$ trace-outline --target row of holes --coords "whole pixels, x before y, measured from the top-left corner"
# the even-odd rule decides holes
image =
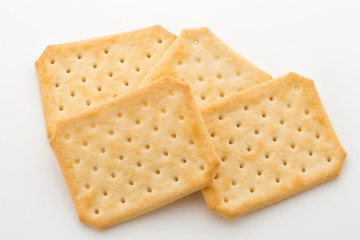
[[[255,187],[250,187],[249,190],[250,193],[254,193],[255,191]],[[280,183],[280,179],[281,178],[277,177],[273,180],[277,183]],[[224,203],[228,203],[229,202],[229,198],[227,197],[226,197],[223,199]],[[235,186],[236,185],[236,181],[234,180],[232,180],[232,186]],[[305,170],[303,167],[303,172],[305,172]],[[259,177],[261,174],[261,172],[259,176],[259,171],[258,173]]]
[[[266,118],[267,116],[267,115],[264,111],[261,115],[262,118]],[[223,120],[224,118],[224,117],[221,113],[218,117],[219,120]],[[310,113],[310,111],[309,110],[305,110],[304,113],[305,115],[309,115]],[[247,105],[244,106],[244,111],[247,111],[249,108],[249,106]],[[284,120],[282,119],[278,122],[283,125],[284,124]],[[291,104],[288,103],[287,106],[289,108],[291,108]],[[239,125],[238,127],[240,127]]]
[[[179,120],[183,120],[186,118],[182,115],[179,115]],[[161,109],[161,112],[164,114],[167,112],[166,109],[162,108],[164,109]],[[122,118],[122,113],[118,112],[120,113],[117,113],[118,118]],[[137,125],[141,123],[140,120],[135,120],[135,122]],[[156,126],[152,129],[154,129],[154,131],[158,131],[158,128]],[[147,102],[144,102],[144,104],[147,104]],[[95,126],[96,125],[91,125],[94,126],[93,128],[95,128]]]
[[[59,105],[58,109],[60,112],[64,111],[64,106],[63,105]],[[90,100],[86,100],[85,102],[86,106],[90,106],[91,105],[91,101]],[[75,96],[75,92],[71,92],[70,94],[73,98]],[[117,94],[114,94],[113,96],[114,98],[117,97]]]
[[[93,123],[90,125],[92,129],[96,128],[96,124],[94,123]],[[154,126],[156,127],[153,127],[153,129],[155,132],[159,131],[158,127]],[[107,133],[109,133],[109,135],[113,135],[115,131],[111,130]],[[176,138],[176,134],[172,133],[170,136],[173,138]],[[184,120],[184,116],[182,115],[180,115],[179,118],[180,120]],[[65,136],[66,141],[67,140],[71,137],[67,134]],[[140,120],[136,120],[135,122],[137,125],[141,123]],[[122,116],[121,113],[118,113],[119,118],[120,117]],[[147,146],[146,148],[148,148]]]
[[[244,111],[245,111],[249,110],[249,105],[244,105],[244,108],[243,106]],[[304,111],[305,115],[309,115],[310,113],[311,112],[307,109]],[[268,97],[269,101],[274,101],[274,97],[272,96]],[[288,103],[286,104],[287,108],[291,108],[292,107],[291,103]],[[293,88],[297,91],[301,88],[297,85]],[[223,115],[220,114],[218,118],[219,120],[223,120]],[[265,112],[260,115],[264,118],[267,116]],[[285,122],[282,120],[280,120],[280,123],[282,124]],[[222,94],[221,92],[220,95],[222,98],[224,96],[221,96]],[[221,78],[221,75],[220,76]]]
[[[311,150],[309,150],[308,153],[309,157],[312,157],[314,154],[315,153]],[[247,152],[251,152],[252,151],[252,147],[250,146],[249,145],[246,149]],[[230,145],[234,144],[234,140],[232,139],[231,138],[228,142],[229,146]],[[291,149],[295,149],[296,145],[295,143],[291,143],[290,146]],[[273,137],[272,140],[274,142],[278,141],[277,140],[277,137]],[[267,159],[269,158],[269,154],[267,152],[265,155],[266,160]],[[214,133],[210,135],[213,137],[216,135]],[[318,135],[315,136],[318,137]]]
[[[221,73],[217,73],[216,76],[217,79],[222,79],[223,77]],[[203,82],[204,81],[204,77],[202,76],[200,76],[197,78],[199,82]],[[178,60],[177,63],[177,65],[181,66],[183,65],[183,61],[182,60]],[[238,78],[239,77],[241,76],[241,72],[240,71],[236,71],[235,74]],[[200,59],[196,59],[196,62],[199,63],[202,61]]]
[[[200,97],[201,100],[205,101],[206,99],[206,95],[202,94]],[[225,95],[222,91],[219,93],[219,95],[222,99]]]
[[[74,160],[74,163],[78,165],[81,161],[78,158]],[[186,162],[187,164],[187,160],[185,158],[181,158],[181,162],[185,164]],[[118,157],[120,160],[124,160],[124,156],[123,155],[119,155]],[[136,166],[140,167],[142,166],[141,162],[137,162]],[[168,156],[168,152],[166,151],[164,151],[163,154],[164,156]],[[97,171],[99,167],[95,166],[93,168],[94,171]],[[202,164],[200,167],[201,170],[204,170],[204,166]],[[115,173],[111,173],[111,176],[115,177]],[[144,146],[147,148],[149,148],[149,145]],[[103,151],[105,152],[106,151],[102,149],[102,151]]]
[[[197,58],[196,57],[195,62],[199,64],[200,62],[201,64],[202,59],[201,58]],[[216,56],[213,58],[217,61],[221,60],[220,59],[220,56]],[[183,61],[182,60],[178,60],[177,64],[180,65],[184,64],[183,63]],[[241,75],[238,71],[240,77],[240,75]]]
[[[63,137],[67,140],[69,140],[71,135],[67,134]],[[173,138],[175,138],[178,136],[174,133],[172,133],[169,135]],[[117,115],[118,118],[122,118],[123,116],[123,114],[119,112]],[[89,126],[94,129],[96,128],[96,124],[94,123],[93,123]],[[110,135],[114,135],[114,131],[113,130],[109,130],[108,134]],[[182,115],[179,115],[179,120],[183,120],[186,118]],[[135,122],[136,125],[140,125],[141,121],[137,119]],[[155,132],[159,131],[158,127],[156,126],[154,126],[153,129]],[[190,145],[194,145],[194,140],[190,140],[189,143]],[[148,102],[143,102],[144,107],[145,106],[148,106]],[[166,109],[162,109],[161,111],[162,113],[166,113]],[[127,141],[130,142],[133,140],[130,138],[128,138]],[[144,146],[148,149],[151,147],[148,145]],[[63,110],[62,104],[60,107],[60,110]],[[85,140],[84,145],[87,146],[87,142]]]
[[[287,160],[283,160],[282,163],[284,167],[286,167],[288,163],[288,161]],[[242,169],[246,166],[245,165],[244,163],[240,163],[239,166],[240,169]],[[327,157],[325,160],[328,162],[331,162],[332,160],[332,158],[331,157]],[[258,170],[257,173],[258,176],[261,176],[262,175],[262,171],[260,170]],[[306,172],[306,168],[304,167],[302,167],[301,170],[304,174]],[[214,178],[214,179],[218,179],[219,177],[218,173],[217,173]],[[224,158],[221,158],[221,161],[224,162],[226,158],[222,157]]]
[[[76,94],[75,91],[71,91],[70,94],[71,97],[75,97]],[[100,86],[97,87],[98,92],[101,92],[102,91],[102,87]],[[117,97],[117,94],[114,94],[113,97]],[[127,82],[124,84],[127,84],[126,86],[128,86],[128,84]]]
[[[54,86],[56,87],[54,88],[59,88],[60,87],[60,83],[58,82],[56,82]],[[86,81],[87,83],[87,79],[84,77],[82,77],[81,80],[81,82],[85,83]],[[124,82],[125,87],[126,86],[130,85],[129,84],[129,83],[126,79]],[[112,76],[113,73],[111,72],[109,72],[109,76]]]
[[[135,69],[136,72],[140,72],[140,70],[141,70],[139,66],[136,66]],[[69,74],[73,71],[69,68],[67,68],[66,71],[67,74]],[[108,75],[109,77],[113,77],[114,73],[113,75],[113,72],[109,72]],[[94,69],[98,68],[98,64],[94,63],[96,64],[93,64],[93,67]],[[122,61],[123,61],[123,59],[119,60]]]
[[[97,86],[96,90],[97,89],[100,93],[102,90],[102,86]],[[56,82],[54,86],[56,87],[54,88],[58,88],[60,87],[60,83]],[[129,82],[125,80],[124,83],[125,86],[128,86],[129,84]],[[71,94],[72,97],[76,96],[75,95],[74,91],[72,91]],[[82,78],[82,82],[86,82],[86,79],[84,78]]]
[[[58,107],[59,111],[63,111],[65,106],[61,105]],[[87,106],[89,106],[91,105],[91,101],[90,100],[86,100],[85,102]],[[71,91],[70,94],[71,97],[75,97],[75,95],[76,95],[74,91]],[[171,96],[175,95],[175,93],[172,89],[169,93]],[[102,91],[102,87],[100,86],[98,86],[97,89],[100,93]],[[161,109],[161,112],[165,114],[167,112],[166,109]],[[57,88],[61,85],[59,83],[55,83],[55,87]],[[125,86],[127,86],[129,85],[128,81],[126,81],[124,82]],[[148,104],[147,102],[143,102],[144,107],[145,106],[148,106]],[[185,118],[181,115],[180,118],[182,120]],[[116,93],[113,97],[117,97]],[[83,78],[84,81],[87,81],[85,80],[87,79]]]
[[[241,122],[238,122],[234,125],[238,128],[240,128],[242,126]],[[220,114],[218,117],[219,120],[223,120],[224,119],[223,115]],[[259,130],[257,129],[255,129],[254,132],[255,135],[257,135],[259,134]],[[320,138],[320,136],[317,132],[315,135],[316,140]],[[279,122],[282,126],[285,122],[282,118]],[[209,135],[211,135],[211,137],[215,137],[217,133],[213,132]],[[302,131],[302,127],[298,126],[300,127],[297,127],[298,132],[300,132]],[[305,110],[304,114],[308,115],[310,112],[309,110]],[[248,110],[248,106],[247,105],[243,107],[245,111]],[[266,113],[263,113],[262,116],[264,118],[266,117]],[[277,138],[275,137],[273,137],[273,141],[276,142]]]
[[[326,161],[330,163],[332,160],[332,159],[329,155],[327,158],[326,156]],[[282,162],[283,166],[287,166],[288,162],[287,160],[283,160]],[[228,157],[224,156],[222,157],[221,158],[221,162],[224,162],[228,159],[226,158]],[[266,158],[264,159],[269,159],[270,155],[269,153],[265,153],[264,157]],[[244,168],[244,163],[240,163],[239,166],[239,168]],[[313,153],[310,150],[309,154],[311,157]]]
[[[61,112],[65,110],[63,109],[65,109],[63,105],[59,105],[58,110]],[[91,105],[91,101],[90,100],[86,100],[85,102],[86,106],[90,106]]]
[[[55,88],[59,88],[60,87],[60,83],[58,82],[57,81],[54,85]],[[81,82],[85,83],[86,81],[87,83],[87,80],[84,76],[81,80]],[[129,82],[126,80],[125,79],[124,84],[125,86],[129,86]],[[97,89],[99,91],[101,91],[101,86],[98,86]],[[112,76],[112,73],[110,73],[108,74]]]
[[[159,175],[161,170],[157,169],[153,172],[157,175]],[[74,161],[76,165],[80,164],[80,160],[79,159],[75,159]],[[113,178],[117,177],[116,176],[115,172],[113,172],[109,175]],[[204,165],[200,165],[199,168],[202,172],[205,168]],[[93,166],[93,171],[96,172],[98,171],[98,167],[97,166]],[[181,162],[185,164],[187,161],[184,157],[183,159],[182,157]],[[142,166],[141,162],[138,162],[136,163],[137,167],[141,167]],[[133,180],[129,180],[129,185],[133,185],[134,183],[134,181]],[[179,179],[176,175],[174,178],[175,181],[178,181]],[[123,157],[124,156],[120,155],[119,159],[123,159]],[[90,185],[85,185],[88,186]],[[87,186],[86,188],[88,189]]]
[[[229,146],[230,145],[234,144],[234,139],[230,139],[228,142]],[[290,145],[291,149],[295,149],[296,145],[295,143],[291,143]],[[277,140],[278,140],[276,136],[273,136],[272,139],[273,142],[277,142]],[[251,152],[252,148],[251,146],[248,146],[247,149],[248,152]],[[313,153],[310,149],[309,151],[309,156],[312,156],[313,154]],[[214,133],[213,133],[209,136],[214,137],[217,135]],[[315,136],[318,140],[320,136],[321,135],[317,134]],[[259,133],[258,130],[255,130],[254,133],[256,135]]]
[[[130,186],[134,186],[134,184],[135,184],[133,180],[129,180],[128,183]],[[176,183],[177,182],[179,181],[179,177],[178,176],[174,176],[173,179]],[[86,190],[89,190],[90,188],[90,184],[85,184],[85,186],[84,186]],[[108,191],[104,190],[103,192],[102,190],[102,193],[104,196],[108,196]],[[147,187],[147,190],[149,193],[152,192],[152,188],[151,187]],[[155,172],[157,175],[161,173],[160,172],[159,170],[155,170]]]
[[[170,135],[172,139],[173,137],[174,139],[178,136],[174,133],[170,134]],[[70,139],[70,135],[68,134],[67,134],[64,136],[66,140],[69,140]],[[114,136],[114,131],[112,130],[111,130],[107,133],[112,136],[113,134]],[[192,140],[190,140],[189,143],[190,145],[194,145],[194,141]],[[138,126],[140,124],[140,120],[136,120],[135,122]],[[91,124],[91,128],[95,128],[97,126],[94,124],[95,123]],[[145,145],[145,148],[148,149],[150,148],[150,145],[146,144],[148,145]],[[158,128],[156,127],[154,127],[154,131],[158,131]],[[131,138],[128,138],[128,141],[131,142]],[[87,144],[86,145],[87,147]]]
[[[104,54],[107,54],[105,55],[109,54],[109,49],[107,48],[104,49]],[[151,58],[151,54],[150,53],[146,53],[148,54],[145,54],[146,58]],[[81,60],[82,59],[82,55],[80,54],[78,54],[77,57],[78,60]],[[157,39],[157,43],[160,44],[163,42],[162,39]],[[51,64],[55,64],[55,59],[51,59],[50,62]],[[122,63],[124,62],[124,58],[121,58],[120,61]]]
[[[130,143],[134,140],[130,137],[126,138],[126,140],[129,144]],[[85,140],[86,141],[82,141],[84,142],[82,143],[84,147],[87,147],[89,143]],[[192,146],[195,144],[194,140],[190,139],[192,140],[189,140],[189,145],[193,145]],[[66,140],[69,140],[70,139],[70,135],[66,134],[65,137]],[[105,148],[102,148],[100,149],[103,154],[107,151],[106,150]],[[164,156],[168,156],[169,155],[167,151],[164,151],[163,154]],[[145,147],[146,149],[150,149],[150,145],[148,144],[146,144]],[[109,130],[109,134],[112,135],[113,133],[112,129],[110,132]],[[176,136],[175,134],[171,137],[175,138]],[[158,128],[154,128],[156,129]],[[155,130],[157,131],[159,130]]]
[[[186,118],[182,115],[179,115],[178,119],[182,121]],[[118,111],[117,116],[118,118],[122,118],[123,116],[123,114],[119,112]],[[140,125],[141,121],[138,119],[134,121],[136,125]],[[176,138],[178,136],[174,133],[169,134],[172,138]],[[70,135],[68,134],[67,134],[64,136],[66,140],[68,140],[70,139]],[[167,112],[165,108],[161,109],[161,111],[164,115]],[[156,133],[159,130],[158,127],[154,126],[153,129]],[[93,130],[96,126],[95,122],[90,125]],[[189,142],[190,145],[194,145],[194,140],[190,139]],[[114,135],[114,131],[113,130],[109,130],[109,135]],[[145,106],[148,106],[148,102],[143,102],[144,107]],[[130,142],[133,140],[131,138],[127,138],[127,141]],[[63,106],[61,105],[59,109],[60,110],[62,111],[63,110]],[[174,94],[173,91],[170,91],[170,94]],[[87,142],[86,144],[84,143],[85,146],[87,146]],[[150,147],[146,147],[147,149]]]

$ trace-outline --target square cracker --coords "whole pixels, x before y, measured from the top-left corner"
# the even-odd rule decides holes
[[[82,111],[119,95],[125,92],[135,89],[138,84],[177,37],[160,26],[154,26],[139,30],[98,38],[70,43],[48,46],[35,64],[38,77],[41,96],[47,128],[47,134],[49,138],[52,135],[56,122],[60,119]]]
[[[225,44],[205,27],[193,29],[184,29],[179,36],[148,74],[141,83],[141,85],[146,84],[166,74],[169,74],[177,79],[182,80],[190,84],[196,102],[200,107],[210,103],[213,101],[218,100],[254,85],[271,79],[271,76],[258,68],[238,54]]]
[[[337,138],[321,102],[312,80],[304,78],[294,73],[290,73],[279,78],[258,85],[243,91],[223,101],[219,101],[201,110],[221,162],[212,185],[202,191],[209,208],[229,218],[233,218],[241,214],[269,205],[335,177],[339,174],[346,154]]]
[[[84,111],[77,115],[58,121],[54,134],[50,140],[50,144],[57,158],[70,192],[80,220],[98,229],[102,229],[114,224],[147,212],[208,186],[212,181],[219,162],[200,112],[197,108],[192,97],[190,88],[187,84],[166,76],[149,85],[118,97],[111,101]]]

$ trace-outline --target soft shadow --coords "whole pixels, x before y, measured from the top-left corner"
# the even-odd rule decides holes
[[[161,215],[165,217],[180,211],[180,209],[184,209],[188,210],[189,207],[194,208],[201,209],[198,213],[204,216],[202,218],[207,218],[211,221],[220,226],[231,228],[235,227],[238,228],[246,222],[251,222],[265,220],[261,217],[270,215],[265,213],[270,211],[274,211],[274,208],[282,207],[280,203],[288,206],[290,205],[294,206],[294,204],[289,203],[300,197],[304,198],[304,195],[309,194],[314,191],[318,191],[318,189],[330,186],[335,184],[339,181],[338,178],[333,179],[333,180],[323,183],[308,190],[261,209],[256,210],[240,216],[234,219],[228,219],[212,211],[208,210],[206,203],[200,191],[196,192],[176,201],[158,209],[156,209],[148,213],[139,216],[120,223],[103,230],[107,232],[118,231],[123,228],[127,228],[133,224],[137,224],[142,221],[151,223],[153,219],[159,219]],[[87,228],[91,228],[94,232],[99,232],[86,224],[81,224]],[[188,217],[192,218],[196,217],[194,214]]]
[[[276,208],[282,207],[281,204],[285,205],[290,206],[290,205],[295,206],[295,204],[291,204],[291,201],[295,201],[299,198],[304,198],[305,195],[310,195],[312,192],[317,191],[321,188],[326,188],[341,181],[338,177],[331,180],[320,184],[303,192],[301,192],[288,198],[284,199],[280,201],[264,207],[245,214],[241,215],[234,219],[229,219],[209,210],[207,213],[207,217],[213,221],[220,225],[225,225],[228,227],[234,226],[238,227],[244,224],[242,222],[253,222],[259,220],[265,220],[263,219],[259,219],[263,216],[267,216],[270,215],[265,212],[273,212],[275,207]]]
[[[199,191],[177,200],[169,204],[157,209],[147,213],[112,226],[103,231],[117,231],[122,228],[126,228],[133,224],[139,224],[136,222],[146,221],[150,223],[152,222],[152,219],[157,219],[161,216],[170,215],[179,211],[179,209],[188,209],[189,206],[198,208],[202,207],[207,209],[205,201],[200,191]]]

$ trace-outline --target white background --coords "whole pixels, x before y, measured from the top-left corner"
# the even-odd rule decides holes
[[[0,6],[0,171],[0,239],[215,239],[219,240],[232,237],[238,239],[360,239],[360,46],[360,2],[355,0],[323,1],[308,0],[296,1],[285,0],[257,1],[184,1],[78,1],[1,1]],[[275,77],[293,71],[314,80],[321,98],[336,132],[348,155],[339,178],[271,206],[240,217],[235,220],[228,220],[208,210],[200,193],[196,193],[158,210],[99,232],[79,222],[64,180],[47,140],[36,74],[33,64],[48,44],[60,43],[107,35],[149,26],[159,24],[178,35],[183,28],[206,26],[226,43],[256,65]]]

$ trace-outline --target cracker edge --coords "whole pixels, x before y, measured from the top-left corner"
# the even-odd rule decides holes
[[[266,199],[259,203],[247,207],[229,208],[222,208],[220,203],[215,196],[212,196],[209,188],[205,188],[201,191],[209,209],[229,219],[233,219],[241,215],[264,207],[280,201],[311,188],[315,186],[339,176],[343,163],[347,155],[335,133],[328,116],[320,99],[320,97],[315,87],[313,80],[301,76],[291,71],[290,73],[275,79],[253,86],[227,98],[218,101],[201,108],[201,112],[204,116],[209,113],[211,114],[219,109],[227,107],[233,103],[242,101],[243,96],[251,95],[256,96],[258,91],[264,89],[273,84],[280,85],[283,81],[302,82],[307,90],[311,92],[312,97],[318,112],[324,117],[319,119],[327,126],[327,134],[331,135],[332,140],[338,149],[338,155],[340,160],[330,168],[326,175],[317,175],[307,178],[307,185],[303,182],[303,178],[299,177],[291,181],[293,188],[282,192],[282,193],[269,199]]]
[[[256,71],[256,74],[258,77],[256,85],[257,84],[273,79],[271,78],[273,77],[258,67],[238,53],[228,45],[219,38],[206,27],[202,26],[204,27],[196,28],[183,29],[178,37],[173,43],[165,52],[159,60],[153,67],[148,74],[146,74],[142,81],[139,84],[139,86],[147,85],[148,84],[164,75],[169,75],[175,78],[178,78],[177,74],[170,72],[167,68],[166,70],[158,66],[166,65],[168,62],[167,56],[170,52],[172,57],[176,56],[176,49],[183,46],[183,42],[187,35],[191,35],[195,32],[198,32],[207,36],[211,41],[216,43],[216,45],[220,45],[224,50],[225,52],[229,53],[233,53],[233,57],[240,60],[243,64],[245,63],[257,70]]]
[[[204,121],[200,112],[192,96],[190,86],[186,83],[176,80],[170,76],[167,75],[154,82],[144,87],[133,90],[105,103],[96,106],[75,115],[60,119],[57,123],[54,133],[50,139],[49,143],[54,152],[71,196],[80,221],[88,224],[98,230],[102,230],[108,227],[129,219],[146,213],[161,207],[210,185],[213,181],[214,176],[220,163],[214,147],[211,140]],[[209,147],[211,149],[200,150],[203,151],[207,151],[202,155],[209,156],[205,159],[207,166],[207,172],[203,177],[208,180],[206,182],[197,188],[189,188],[185,194],[176,197],[163,202],[158,201],[155,205],[145,211],[137,214],[130,217],[106,219],[108,221],[92,221],[92,219],[87,217],[88,213],[84,211],[78,206],[76,197],[78,193],[77,187],[72,185],[72,180],[75,176],[72,171],[72,166],[70,161],[66,164],[66,159],[72,158],[69,153],[68,153],[61,148],[65,145],[59,141],[57,141],[61,136],[63,129],[69,122],[95,115],[103,108],[107,105],[112,105],[116,104],[124,99],[128,99],[140,95],[149,88],[155,88],[159,85],[168,85],[169,81],[178,86],[181,91],[183,91],[193,109],[193,117],[199,119],[201,128],[196,130],[196,134],[202,135],[202,138]]]
[[[78,41],[53,45],[48,45],[44,51],[41,55],[35,62],[35,68],[37,73],[42,105],[43,107],[43,112],[45,120],[48,138],[50,138],[54,131],[56,124],[56,120],[52,117],[50,104],[52,96],[48,82],[52,80],[47,74],[47,69],[45,66],[45,59],[47,59],[51,53],[57,49],[65,47],[70,48],[82,47],[85,48],[92,45],[95,40],[99,44],[100,44],[114,37],[120,37],[123,35],[133,34],[140,31],[151,31],[162,32],[167,37],[173,41],[178,37],[159,25],[149,27],[135,30],[112,35],[94,38]],[[140,80],[139,84],[142,82]]]

